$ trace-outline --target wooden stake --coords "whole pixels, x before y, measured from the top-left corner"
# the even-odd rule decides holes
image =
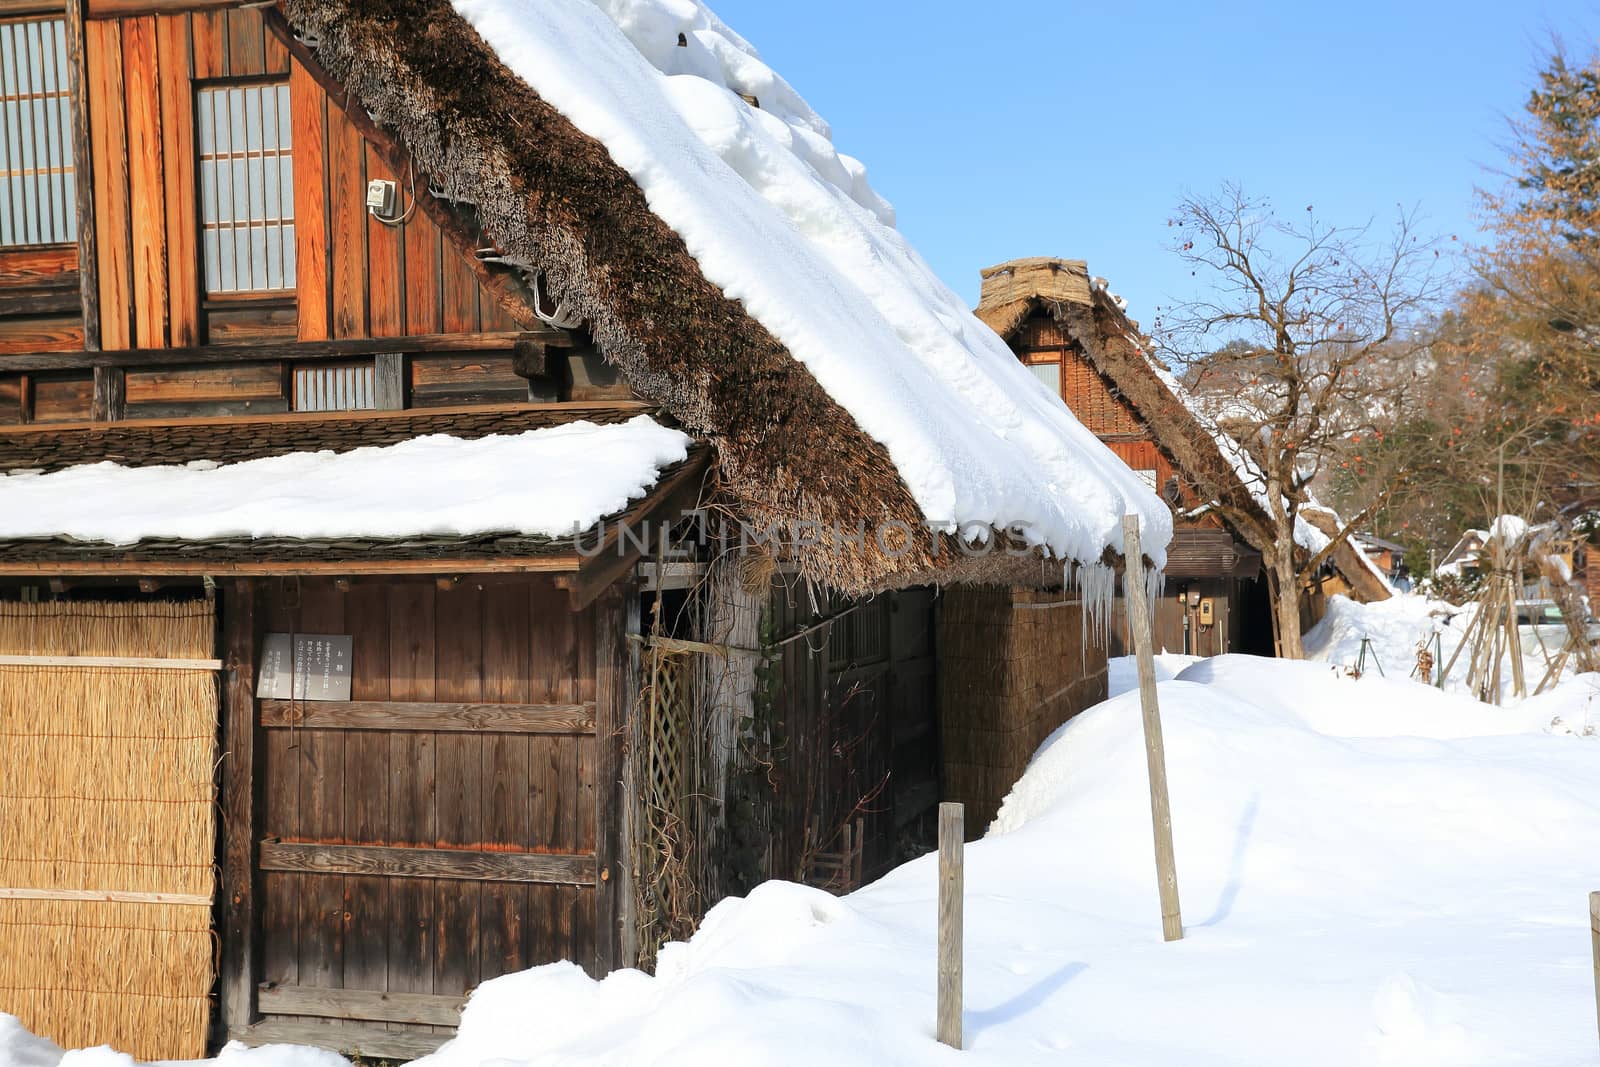
[[[1600,892],[1591,892],[1589,896],[1589,907],[1591,923],[1591,939],[1596,996],[1597,1026],[1600,1026]]]
[[[964,805],[947,802],[939,805],[939,830],[937,1040],[955,1049],[962,1048],[963,972],[963,872]]]
[[[1172,942],[1183,937],[1164,753],[1164,746],[1157,699],[1150,611],[1145,583],[1142,552],[1137,515],[1125,515],[1123,521],[1126,567],[1124,575],[1124,592],[1136,650],[1144,731],[1164,940]]]

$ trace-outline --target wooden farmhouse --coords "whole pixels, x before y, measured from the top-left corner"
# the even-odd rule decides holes
[[[596,973],[649,961],[720,896],[774,876],[845,890],[928,847],[935,803],[961,799],[978,832],[1048,731],[1105,694],[1105,655],[1089,632],[1121,562],[1121,517],[1141,514],[1149,564],[1162,565],[1171,523],[1158,499],[1043,391],[892,231],[889,210],[793,90],[712,26],[634,40],[599,13],[581,38],[533,13],[474,24],[445,1],[0,0],[0,923],[0,1009],[70,1048],[108,1042],[143,1059],[194,1057],[221,1039],[306,1042],[372,1057],[412,1058],[449,1037],[465,993],[498,974],[567,958]],[[813,241],[774,196],[670,109],[663,74],[700,73],[698,106],[742,132],[848,241]],[[1202,521],[1185,532],[1186,575],[1226,591],[1250,558],[1223,527]],[[1026,315],[1027,353],[1058,323],[1121,323],[1086,286],[1066,315]]]
[[[1032,257],[983,269],[978,316],[1005,339],[1016,355],[1048,387],[1057,391],[1072,413],[1165,500],[1178,517],[1166,567],[1166,588],[1156,604],[1156,643],[1167,650],[1205,656],[1234,652],[1273,655],[1272,616],[1261,559],[1262,539],[1270,527],[1263,505],[1241,474],[1242,451],[1196,407],[1192,398],[1155,360],[1149,345],[1102,279],[1091,280],[1085,261]],[[1337,550],[1307,598],[1307,626],[1321,615],[1327,595],[1344,592],[1366,602],[1391,595],[1360,551],[1346,543]],[[1313,526],[1337,525],[1337,516],[1323,507],[1304,511]]]

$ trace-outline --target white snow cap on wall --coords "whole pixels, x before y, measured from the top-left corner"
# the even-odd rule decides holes
[[[452,0],[506,65],[585,133],[597,139],[641,187],[653,211],[682,238],[706,277],[782,342],[868,435],[883,443],[927,520],[948,525],[1022,526],[1032,540],[1067,558],[1096,562],[1107,547],[1121,551],[1120,517],[1129,512],[1141,516],[1145,550],[1162,562],[1172,525],[1168,508],[1034,377],[894,229],[892,208],[870,188],[862,164],[834,150],[826,123],[700,0]]]
[[[554,538],[573,535],[647,494],[665,467],[685,459],[691,439],[642,415],[622,424],[600,425],[584,422],[471,440],[431,434],[388,446],[363,447],[347,452],[303,452],[236,463],[128,468],[107,461],[46,474],[16,473],[0,477],[0,538],[63,537],[125,545],[151,539],[271,538],[391,538],[509,533]]]

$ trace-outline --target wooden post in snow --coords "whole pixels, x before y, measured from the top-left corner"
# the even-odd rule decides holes
[[[1163,741],[1157,698],[1150,613],[1143,566],[1138,519],[1137,515],[1124,515],[1123,522],[1125,553],[1124,592],[1135,646],[1146,751],[1164,940],[1171,941],[1181,939],[1183,935],[1171,824]]]
[[[962,1048],[963,976],[963,866],[964,808],[962,804],[946,802],[939,805],[938,938],[937,1011],[936,1034],[938,1041],[956,1049]]]
[[[1589,896],[1589,908],[1591,924],[1591,937],[1596,998],[1597,1027],[1600,1027],[1600,892],[1591,892]]]

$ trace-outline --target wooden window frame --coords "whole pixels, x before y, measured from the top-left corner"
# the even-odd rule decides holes
[[[202,176],[204,164],[217,157],[207,155],[201,148],[201,102],[205,94],[240,89],[281,89],[285,97],[280,114],[292,117],[279,120],[279,134],[288,129],[288,143],[279,145],[274,153],[292,167],[296,166],[289,78],[288,74],[257,75],[190,79],[190,101],[194,124],[193,179],[196,202],[195,223],[197,281],[203,310],[247,306],[294,308],[298,301],[299,264],[295,233],[297,204],[292,204],[290,214],[282,215],[282,197],[286,192],[293,197],[293,181],[279,178],[279,217],[262,220],[262,229],[276,224],[279,238],[280,276],[287,273],[286,263],[293,262],[294,275],[282,287],[258,289],[210,289],[207,232],[211,227],[204,221],[207,204]],[[253,228],[255,220],[249,220],[243,228],[247,231]],[[263,144],[262,157],[268,154]],[[247,214],[250,209],[247,193]]]
[[[71,230],[70,235],[57,240],[0,243],[0,271],[7,256],[78,248],[78,230],[84,221],[78,218],[76,182],[79,178],[73,132],[75,102],[71,87],[71,55],[66,46],[66,7],[37,5],[16,10],[0,10],[0,27],[53,23],[50,69],[57,87],[49,92],[6,94],[0,82],[0,131],[8,156],[10,149],[9,105],[17,101],[20,121],[20,101],[33,101],[32,113],[45,101],[57,101],[65,106],[64,113],[58,116],[53,147],[50,129],[46,123],[43,172],[48,175],[50,209],[47,215],[42,209],[36,227],[42,233],[48,216],[52,231],[56,225],[54,204],[59,193],[61,224]],[[2,171],[0,175],[10,182],[34,182],[37,205],[40,164],[33,127],[37,125],[37,116],[32,114],[28,138],[34,166],[31,173],[23,169]],[[17,228],[14,212],[15,195],[9,185],[0,200],[0,208],[14,234]],[[58,166],[51,166],[49,158],[53,153],[61,158]],[[20,81],[20,70],[12,76]],[[25,218],[22,229],[29,228]]]

